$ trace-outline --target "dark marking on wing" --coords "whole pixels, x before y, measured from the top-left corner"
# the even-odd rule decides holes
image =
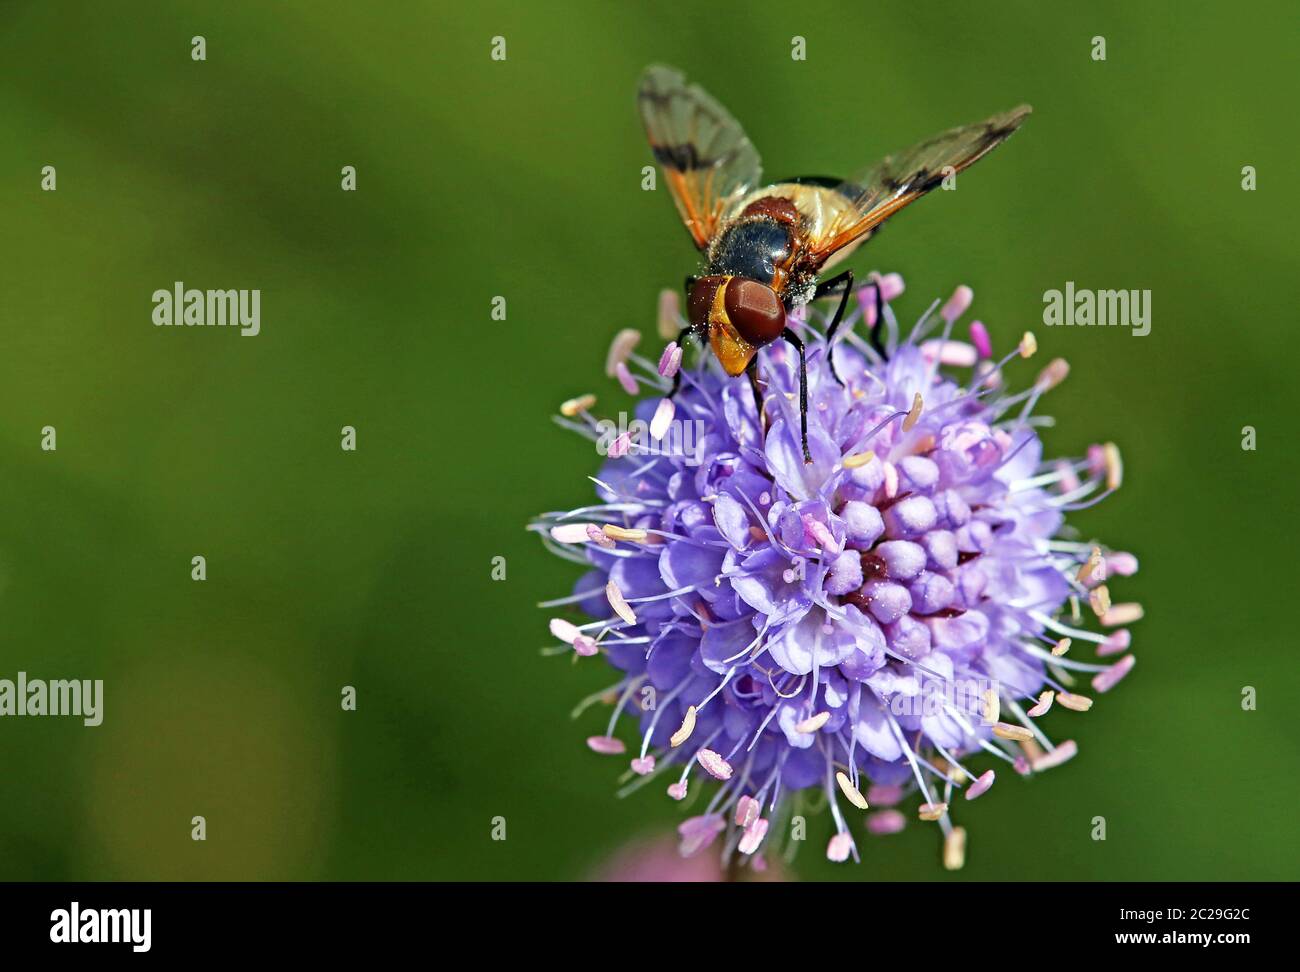
[[[711,167],[718,160],[709,160],[701,158],[697,147],[690,143],[675,145],[652,145],[652,153],[655,160],[658,164],[683,172],[687,172]]]
[[[852,204],[808,249],[799,263],[810,270],[821,266],[838,250],[866,236],[896,212],[942,184],[947,175],[962,171],[981,158],[1013,133],[1030,113],[1029,106],[1023,105],[981,122],[948,130],[854,174],[834,188]]]
[[[761,167],[758,155],[739,124],[726,109],[699,86],[688,83],[681,73],[668,67],[652,66],[643,74],[638,95],[638,105],[652,151],[687,228],[699,249],[706,249],[720,227],[728,208],[761,182]]]

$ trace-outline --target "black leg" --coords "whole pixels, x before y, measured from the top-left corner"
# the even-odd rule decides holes
[[[694,275],[686,275],[683,286],[688,305],[687,315],[689,318],[689,301],[693,286],[698,278]],[[685,339],[695,332],[689,324],[678,335],[676,342],[684,350]],[[671,389],[667,397],[673,398],[679,389],[681,381],[681,370],[680,367],[674,377]]]
[[[797,349],[800,363],[799,376],[800,400],[801,441],[805,464],[809,464],[813,461],[809,450],[807,432],[807,376],[804,346],[801,340],[788,326],[782,333],[782,337]]]
[[[679,367],[673,379],[672,387],[667,396],[669,398],[673,398],[678,391],[681,383],[682,368]],[[693,328],[688,325],[681,330],[675,342],[684,350],[684,344],[686,339],[694,333]]]
[[[763,400],[758,375],[758,359],[756,354],[746,368],[756,408],[760,433],[765,434],[767,430],[767,420],[763,405]]]
[[[826,296],[839,287],[843,287],[841,298],[826,334],[827,358],[831,373],[841,387],[845,384],[836,372],[833,356],[833,341],[838,328],[842,320],[853,285],[854,277],[852,271],[845,271],[839,275],[818,285],[813,296],[813,300]]]
[[[884,324],[883,302],[880,277],[877,273],[874,277],[872,284],[876,314],[875,326],[871,330],[870,343],[874,350],[881,356],[882,360],[888,361],[888,355],[883,345],[882,336]]]

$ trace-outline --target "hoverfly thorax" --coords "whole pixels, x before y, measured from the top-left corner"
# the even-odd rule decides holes
[[[738,276],[715,274],[696,279],[691,289],[688,304],[688,317],[693,328],[708,335],[712,349],[727,373],[734,376],[742,373],[759,348],[771,343],[781,336],[786,326],[785,308],[778,294],[768,284]]]
[[[710,270],[746,278],[772,285],[788,262],[793,250],[792,234],[789,226],[770,218],[754,217],[739,219],[724,231],[710,251]]]

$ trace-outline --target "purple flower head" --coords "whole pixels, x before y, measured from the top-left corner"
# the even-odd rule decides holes
[[[598,697],[614,704],[606,729],[587,741],[595,752],[631,758],[630,790],[658,780],[674,799],[701,797],[696,812],[679,827],[683,854],[721,843],[723,855],[770,856],[790,837],[795,793],[820,790],[834,820],[829,859],[857,858],[856,835],[895,833],[908,819],[895,805],[913,797],[920,820],[937,821],[944,835],[944,866],[961,867],[967,836],[949,818],[956,793],[974,800],[993,785],[999,760],[1024,776],[1063,763],[1076,752],[1073,740],[1054,745],[1033,722],[1053,705],[1085,712],[1093,701],[1076,691],[1082,678],[1104,693],[1133,667],[1132,654],[1101,664],[1078,659],[1087,644],[1103,656],[1127,652],[1138,605],[1111,603],[1107,578],[1136,571],[1134,556],[1070,538],[1064,514],[1094,503],[1121,485],[1121,463],[1114,445],[1094,446],[1080,459],[1045,460],[1034,413],[1041,396],[1066,377],[1065,361],[1051,361],[1024,391],[1007,391],[1014,362],[1035,352],[1032,334],[999,361],[983,324],[972,323],[970,344],[951,337],[972,296],[960,287],[938,315],[933,306],[904,340],[889,306],[878,323],[873,302],[864,298],[844,323],[885,328],[886,360],[849,329],[834,344],[839,384],[830,371],[819,313],[794,317],[808,350],[810,464],[800,449],[797,356],[780,341],[760,352],[766,434],[747,381],[725,377],[710,356],[688,369],[674,346],[657,362],[641,358],[623,335],[610,354],[643,385],[663,391],[679,366],[683,385],[674,399],[642,399],[631,422],[597,421],[590,395],[564,403],[560,422],[597,441],[607,459],[597,478],[597,501],[569,512],[545,514],[534,526],[554,552],[589,567],[570,596],[548,604],[578,607],[594,619],[582,624],[555,618],[550,627],[566,652],[603,657],[622,677]],[[900,277],[881,278],[885,297],[902,293]],[[680,327],[661,307],[661,334]],[[1089,630],[1088,614],[1109,632]]]

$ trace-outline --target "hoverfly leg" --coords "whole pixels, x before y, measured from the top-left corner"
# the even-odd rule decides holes
[[[881,280],[879,274],[872,274],[872,288],[874,297],[875,315],[875,325],[871,328],[870,341],[871,346],[880,356],[883,361],[889,361],[888,355],[883,345],[882,336],[884,325],[884,318]]]
[[[813,296],[813,301],[829,294],[838,287],[843,288],[839,304],[834,314],[826,334],[827,358],[831,373],[838,384],[843,388],[844,382],[836,372],[833,355],[833,344],[834,338],[845,312],[849,296],[852,290],[854,278],[852,271],[847,271],[817,286]]]
[[[786,326],[781,335],[786,341],[794,346],[798,352],[800,365],[799,374],[801,438],[803,456],[805,464],[809,464],[813,462],[809,449],[807,431],[807,374],[805,352],[803,343],[794,331]]]
[[[682,369],[680,366],[673,378],[672,386],[666,397],[670,399],[674,397],[678,391],[680,387],[682,376]],[[676,340],[677,345],[684,349],[685,340],[694,333],[694,329],[688,325],[681,330]]]
[[[687,275],[684,280],[684,291],[689,304],[692,289],[698,277],[694,275]],[[679,389],[681,382],[682,371],[680,367],[674,376],[671,390],[666,397],[673,398]],[[684,348],[684,342],[694,331],[692,326],[688,325],[681,330],[676,340],[678,346]]]
[[[763,400],[758,373],[758,360],[756,355],[746,367],[746,373],[748,377],[756,409],[761,437],[765,437],[769,425],[763,404]]]

